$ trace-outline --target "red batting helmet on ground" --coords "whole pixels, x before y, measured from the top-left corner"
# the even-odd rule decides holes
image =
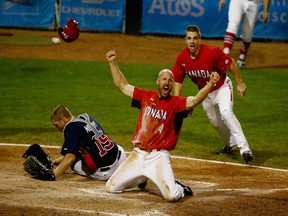
[[[79,36],[79,32],[80,32],[78,25],[78,21],[77,23],[74,19],[70,18],[71,19],[68,19],[66,26],[63,28],[58,28],[58,33],[61,38],[66,42],[71,42],[75,41]]]

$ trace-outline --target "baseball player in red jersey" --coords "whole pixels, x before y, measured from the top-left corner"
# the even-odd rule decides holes
[[[237,63],[239,68],[245,67],[245,62],[247,53],[250,46],[255,25],[257,18],[261,0],[230,0],[229,8],[228,13],[228,24],[225,35],[224,40],[224,52],[229,55],[233,46],[235,38],[238,32],[239,27],[242,21],[242,30],[240,46],[240,50],[239,57]],[[269,16],[268,12],[270,4],[270,0],[263,0],[264,6],[262,15],[262,22],[265,23],[268,21],[268,16]],[[226,0],[220,0],[218,6],[219,13],[221,9],[226,2]]]
[[[145,188],[145,181],[148,179],[152,180],[158,187],[166,201],[173,202],[178,201],[181,197],[194,195],[191,188],[174,179],[174,175],[171,167],[169,151],[174,149],[180,134],[183,119],[191,114],[192,109],[203,101],[219,79],[218,73],[211,73],[210,79],[204,87],[195,96],[183,97],[170,95],[174,82],[172,71],[165,69],[160,71],[156,80],[158,91],[145,90],[135,87],[128,82],[120,70],[118,66],[116,58],[117,54],[115,50],[107,52],[106,57],[109,63],[114,83],[122,93],[132,99],[132,107],[136,107],[140,110],[138,119],[132,141],[134,148],[130,155],[106,183],[106,187],[108,191],[118,193],[131,188],[138,187]]]
[[[185,40],[187,47],[180,52],[172,69],[174,76],[175,83],[174,86],[174,92],[176,96],[181,94],[183,81],[186,74],[201,90],[209,80],[212,73],[215,72],[219,73],[220,77],[219,82],[214,87],[202,104],[205,111],[210,122],[227,145],[221,149],[221,152],[226,153],[231,153],[231,149],[236,147],[240,148],[240,153],[247,164],[253,159],[253,156],[243,132],[240,124],[233,112],[233,89],[232,82],[226,74],[226,72],[229,68],[236,81],[238,94],[243,97],[245,95],[246,87],[241,77],[241,75],[236,63],[233,59],[224,53],[220,48],[213,46],[201,44],[201,33],[199,27],[195,25],[191,25],[186,28],[185,35]]]

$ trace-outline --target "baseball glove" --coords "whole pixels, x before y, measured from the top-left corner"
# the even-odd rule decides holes
[[[42,180],[53,181],[55,180],[55,176],[53,170],[52,162],[49,155],[45,153],[41,147],[37,144],[32,144],[22,156],[25,160],[23,164],[24,166],[24,170],[28,173],[34,178]]]

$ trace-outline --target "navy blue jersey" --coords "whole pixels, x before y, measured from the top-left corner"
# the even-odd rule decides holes
[[[98,168],[108,166],[114,163],[117,158],[118,154],[118,148],[117,144],[110,139],[101,126],[97,121],[86,114],[82,114],[75,118],[66,125],[63,132],[64,134],[64,143],[62,147],[61,154],[64,155],[67,153],[71,153],[76,155],[77,159],[81,159],[91,170],[95,170]]]

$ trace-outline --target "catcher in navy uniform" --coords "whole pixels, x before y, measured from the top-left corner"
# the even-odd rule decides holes
[[[54,110],[51,116],[51,120],[57,129],[64,134],[64,143],[61,150],[62,157],[60,157],[52,161],[53,166],[56,167],[53,171],[56,179],[70,167],[77,174],[98,180],[108,180],[121,163],[126,159],[126,155],[124,149],[113,141],[109,137],[98,122],[87,114],[82,114],[75,118],[68,109],[68,108],[63,105],[58,105]]]

